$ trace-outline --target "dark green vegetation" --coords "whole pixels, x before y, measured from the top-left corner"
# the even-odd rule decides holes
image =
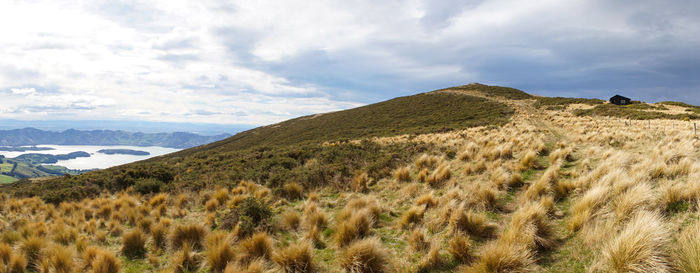
[[[209,143],[229,137],[231,135],[202,136],[190,133],[179,132],[171,133],[157,133],[153,134],[143,133],[136,133],[121,131],[102,130],[82,131],[72,129],[60,132],[47,131],[31,128],[23,128],[25,129],[4,130],[0,131],[0,145],[5,146],[16,146],[45,144],[68,145],[121,145],[144,146],[155,146],[177,148],[187,148]]]
[[[52,164],[56,163],[60,160],[68,160],[77,158],[82,157],[90,157],[89,153],[81,151],[76,151],[78,152],[73,152],[66,154],[53,155],[49,154],[45,154],[33,153],[23,154],[13,158],[16,161],[22,162],[33,165],[44,164]]]
[[[476,91],[490,97],[503,97],[503,98],[515,100],[530,99],[535,97],[523,91],[513,88],[496,86],[492,86],[476,83],[471,83],[471,84],[455,87],[444,89],[442,90],[455,90]]]
[[[75,176],[57,178],[47,182],[22,181],[6,186],[6,190],[25,196],[39,196],[50,202],[94,196],[103,190],[118,191],[133,186],[142,192],[173,191],[185,189],[196,190],[218,184],[233,185],[242,179],[251,180],[274,189],[280,188],[284,183],[292,181],[302,184],[306,188],[329,185],[342,189],[349,189],[352,177],[358,172],[365,172],[373,179],[389,176],[394,168],[407,164],[418,154],[432,150],[429,144],[405,143],[382,145],[369,141],[355,143],[346,140],[370,137],[435,132],[484,125],[500,125],[508,121],[514,110],[505,104],[477,97],[445,92],[431,92],[396,99],[348,110],[298,118],[273,125],[261,127],[240,133],[226,140],[139,162]]]
[[[650,111],[638,110],[641,109],[633,104],[625,106],[621,106],[610,104],[601,104],[589,109],[581,109],[574,111],[574,114],[578,116],[606,116],[640,120],[657,119],[670,119],[687,120],[700,118],[700,116],[693,114],[671,114],[655,111]]]
[[[558,97],[538,97],[536,101],[533,105],[535,108],[563,106],[562,109],[571,104],[580,104],[597,105],[602,104],[606,101],[599,99],[572,98]]]
[[[137,155],[143,156],[147,155],[150,155],[150,153],[146,151],[135,150],[127,149],[102,149],[97,151],[98,153],[102,153],[110,155],[116,154]]]

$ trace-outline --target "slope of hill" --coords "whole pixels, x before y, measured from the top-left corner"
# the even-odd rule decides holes
[[[0,146],[18,146],[48,144],[63,145],[120,145],[143,146],[156,146],[174,148],[188,148],[220,140],[230,136],[231,135],[203,136],[183,132],[146,134],[148,133],[135,133],[122,131],[100,130],[83,131],[70,129],[61,132],[47,131],[31,128],[4,130],[0,131]]]
[[[414,154],[428,149],[425,144],[403,143],[394,145],[358,144],[347,140],[360,138],[436,132],[479,126],[504,124],[514,112],[511,106],[483,98],[450,92],[436,91],[391,100],[353,109],[303,117],[239,133],[225,140],[150,159],[140,164],[134,164],[93,172],[76,177],[60,178],[49,183],[17,183],[13,186],[16,191],[26,194],[37,194],[49,200],[59,201],[69,197],[80,198],[98,193],[100,188],[118,190],[141,183],[154,176],[149,170],[158,170],[156,177],[168,172],[155,188],[169,189],[184,188],[197,189],[213,184],[229,183],[242,179],[249,179],[275,187],[290,179],[296,179],[310,185],[334,183],[344,184],[353,172],[364,169],[374,178],[386,176],[388,171]],[[325,142],[338,142],[337,145],[321,145]]]
[[[0,249],[15,271],[38,271],[40,266],[94,271],[106,268],[121,268],[121,272],[470,272],[700,272],[700,223],[697,204],[700,199],[700,146],[689,122],[667,119],[625,123],[617,119],[575,115],[577,111],[607,104],[596,101],[561,98],[508,99],[510,92],[495,95],[464,87],[447,89],[426,94],[479,97],[479,102],[506,108],[507,122],[476,122],[485,125],[444,130],[439,125],[421,134],[409,133],[417,128],[410,123],[395,130],[409,134],[395,135],[384,128],[363,128],[343,118],[344,111],[326,114],[349,123],[334,128],[355,136],[351,139],[329,133],[328,140],[314,133],[287,135],[288,144],[269,143],[264,139],[285,133],[258,130],[261,139],[256,140],[248,133],[240,136],[250,147],[228,140],[174,154],[96,172],[38,182],[23,181],[0,189],[14,195],[0,194]],[[612,113],[629,110],[666,113],[685,112],[680,105],[641,104],[629,107],[610,106]],[[280,123],[278,128],[307,128],[314,131],[313,118]],[[372,104],[363,110],[387,121],[401,111],[372,112]],[[459,124],[462,112],[445,110],[452,115],[438,119]],[[473,105],[446,106],[434,107],[486,111]],[[386,127],[384,122],[360,121]]]

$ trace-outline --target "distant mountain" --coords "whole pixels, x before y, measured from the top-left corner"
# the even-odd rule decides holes
[[[214,136],[203,136],[195,134],[183,132],[167,133],[135,133],[123,131],[101,130],[96,130],[84,131],[71,129],[60,132],[54,131],[46,131],[33,128],[23,128],[25,129],[0,130],[0,146],[15,146],[48,144],[61,145],[119,145],[142,146],[156,146],[174,148],[189,148],[221,140],[231,136],[227,134],[223,134]]]

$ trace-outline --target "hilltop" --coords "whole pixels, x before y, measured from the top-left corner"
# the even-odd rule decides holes
[[[28,258],[53,266],[65,264],[91,269],[108,267],[122,268],[122,272],[152,271],[205,272],[530,272],[699,272],[700,230],[697,205],[700,198],[700,144],[692,129],[698,107],[677,102],[645,103],[617,106],[598,99],[538,97],[514,88],[469,84],[395,99],[348,110],[302,117],[246,131],[221,141],[114,168],[42,181],[22,181],[0,187],[0,212],[0,226],[8,260],[23,256],[27,246],[48,249]]]

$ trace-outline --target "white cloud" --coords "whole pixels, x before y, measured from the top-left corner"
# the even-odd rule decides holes
[[[12,88],[10,89],[12,94],[23,95],[28,95],[36,93],[36,92],[35,88]]]
[[[474,81],[529,87],[535,89],[568,92],[572,90],[603,90],[607,87],[632,90],[642,85],[655,90],[694,90],[700,82],[690,71],[700,70],[700,58],[692,59],[700,42],[699,4],[687,3],[683,7],[652,0],[643,0],[630,5],[622,1],[572,1],[452,0],[439,3],[425,0],[355,1],[292,0],[288,1],[258,0],[225,1],[221,0],[54,0],[14,1],[0,1],[0,82],[1,118],[22,118],[129,119],[198,122],[267,124],[304,114],[342,109],[381,99]],[[681,96],[700,103],[697,93]]]

